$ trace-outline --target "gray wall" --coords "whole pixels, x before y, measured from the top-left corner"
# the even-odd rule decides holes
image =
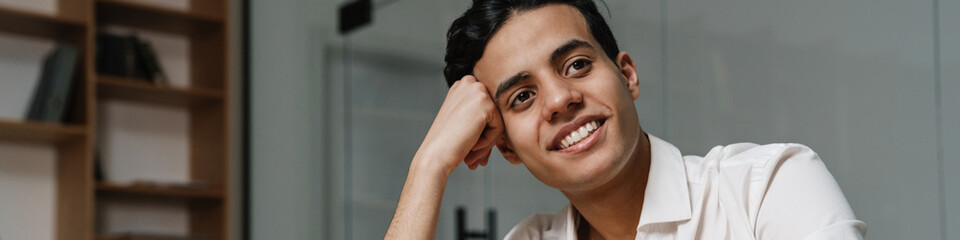
[[[960,187],[952,183],[960,180],[960,84],[960,0],[803,1],[609,0],[610,22],[622,49],[633,55],[641,75],[641,98],[636,102],[642,126],[648,132],[674,143],[686,154],[703,155],[711,146],[739,142],[800,142],[817,150],[840,184],[859,218],[868,223],[870,239],[960,239]],[[468,1],[402,0],[379,6],[373,24],[344,39],[334,32],[337,1],[305,0],[253,1],[253,192],[253,239],[364,239],[380,237],[386,231],[407,165],[445,95],[441,74],[444,33],[450,22],[468,5]],[[438,233],[439,239],[452,239],[454,206],[467,205],[470,229],[483,229],[481,212],[488,207],[497,208],[500,235],[525,216],[535,212],[554,212],[566,203],[557,192],[537,182],[524,168],[507,164],[495,153],[490,166],[479,171],[456,170],[445,193]]]
[[[947,230],[959,227],[956,221],[942,223],[942,218],[956,217],[955,202],[947,201],[946,197],[956,197],[956,189],[942,180],[959,172],[956,154],[939,157],[940,146],[952,149],[960,144],[955,138],[941,138],[939,125],[956,127],[959,123],[947,113],[959,103],[955,97],[959,90],[939,87],[956,85],[958,79],[936,71],[958,68],[944,64],[937,54],[937,46],[958,46],[957,39],[937,38],[937,32],[956,27],[960,22],[936,18],[938,9],[945,15],[958,13],[935,8],[935,1],[749,1],[727,2],[687,0],[669,2],[664,11],[666,23],[664,49],[666,125],[664,136],[687,154],[704,154],[712,145],[739,141],[768,142],[797,142],[807,144],[818,152],[840,184],[859,218],[867,222],[871,239],[958,239],[960,235],[944,235]],[[957,56],[941,50],[940,56]]]
[[[320,83],[323,37],[327,25],[319,22],[332,22],[332,8],[319,1],[256,1],[251,1],[251,59],[251,144],[251,230],[252,239],[319,239],[328,228],[323,218],[328,208],[323,199],[325,169],[323,165],[321,127],[326,116],[320,116],[322,95],[318,91]]]
[[[945,0],[938,2],[938,40],[938,61],[939,85],[940,127],[940,154],[941,196],[943,197],[940,210],[945,216],[941,219],[946,230],[946,237],[950,239],[960,239],[960,197],[960,185],[954,184],[960,181],[960,128],[960,26],[960,1],[954,0]]]

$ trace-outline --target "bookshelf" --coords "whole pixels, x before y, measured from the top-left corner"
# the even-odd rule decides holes
[[[60,39],[66,36],[72,35],[77,36],[84,35],[88,24],[87,19],[75,17],[77,15],[63,15],[53,16],[5,7],[0,7],[0,21],[6,24],[0,24],[0,31],[22,34],[54,39]]]
[[[187,189],[164,187],[125,185],[106,183],[98,183],[96,187],[98,193],[106,195],[108,194],[119,195],[149,197],[156,197],[171,198],[191,200],[218,200],[226,196],[222,190],[208,189],[199,190],[197,189]]]
[[[98,93],[101,98],[118,99],[133,101],[152,104],[159,104],[182,107],[198,106],[211,103],[222,102],[225,93],[221,90],[202,88],[201,87],[187,88],[179,88],[164,86],[160,86],[144,82],[134,79],[127,79],[110,76],[100,75],[97,78],[97,85]]]
[[[183,34],[193,34],[208,30],[214,30],[219,28],[224,22],[224,16],[222,12],[213,11],[201,9],[193,9],[187,12],[174,10],[146,5],[133,3],[121,0],[101,0],[97,1],[97,18],[97,22],[114,23],[138,28]]]
[[[129,0],[56,0],[57,13],[49,14],[0,4],[0,32],[37,37],[75,46],[81,56],[78,62],[68,119],[63,123],[48,123],[14,119],[0,118],[0,141],[6,142],[39,144],[53,146],[56,152],[54,239],[146,239],[133,237],[122,237],[102,232],[97,211],[98,203],[124,201],[142,204],[158,201],[179,201],[187,203],[189,234],[214,240],[227,238],[229,191],[229,127],[228,34],[228,0],[189,0],[188,10],[180,10]],[[98,126],[98,104],[106,101],[124,101],[141,103],[135,106],[158,106],[181,109],[189,113],[188,135],[184,140],[189,147],[188,160],[189,181],[203,182],[205,187],[197,188],[169,187],[165,185],[136,185],[96,181],[94,175],[94,165],[99,129],[107,126]],[[183,74],[189,78],[187,86],[165,86],[151,84],[138,80],[97,74],[95,63],[97,30],[107,24],[179,35],[189,39],[190,48],[188,56],[189,71]]]
[[[86,127],[77,125],[67,125],[46,123],[7,119],[0,119],[0,139],[8,141],[20,141],[54,145],[65,142],[82,139],[86,134]]]

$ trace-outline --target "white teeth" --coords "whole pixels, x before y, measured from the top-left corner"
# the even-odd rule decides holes
[[[571,132],[568,136],[561,140],[561,149],[567,148],[578,143],[583,139],[589,136],[594,131],[598,128],[599,124],[596,121],[585,124],[576,130]]]

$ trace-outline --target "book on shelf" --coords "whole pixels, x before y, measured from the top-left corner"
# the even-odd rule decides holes
[[[142,64],[147,78],[148,79],[157,84],[163,85],[167,84],[168,80],[160,64],[158,59],[152,46],[149,42],[143,41],[138,40],[137,51],[138,58]]]
[[[100,181],[104,181],[105,179],[102,160],[101,155],[101,151],[97,149],[94,153],[94,180],[99,182]]]
[[[79,54],[76,48],[69,46],[58,46],[49,54],[45,58],[41,72],[41,76],[33,95],[33,98],[31,102],[26,115],[26,119],[39,121],[58,122],[64,122],[68,106],[70,105],[71,91],[74,81],[75,72]]]
[[[162,85],[167,83],[167,78],[151,44],[142,40],[135,35],[120,35],[102,32],[97,35],[96,68],[98,74],[114,76],[135,79],[140,79],[152,83]]]

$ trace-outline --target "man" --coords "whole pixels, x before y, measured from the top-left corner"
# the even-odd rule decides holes
[[[619,51],[613,36],[591,0],[475,0],[472,7],[454,22],[448,33],[445,75],[451,86],[439,113],[412,161],[394,218],[387,233],[387,239],[433,239],[442,195],[448,176],[462,161],[471,169],[485,165],[494,145],[510,163],[524,165],[534,176],[547,185],[560,190],[571,204],[555,215],[536,214],[521,222],[507,234],[506,239],[862,239],[867,227],[857,220],[836,182],[813,151],[799,144],[758,145],[745,143],[713,148],[705,157],[684,156],[671,144],[642,131],[633,102],[639,95],[636,68],[629,55]]]

